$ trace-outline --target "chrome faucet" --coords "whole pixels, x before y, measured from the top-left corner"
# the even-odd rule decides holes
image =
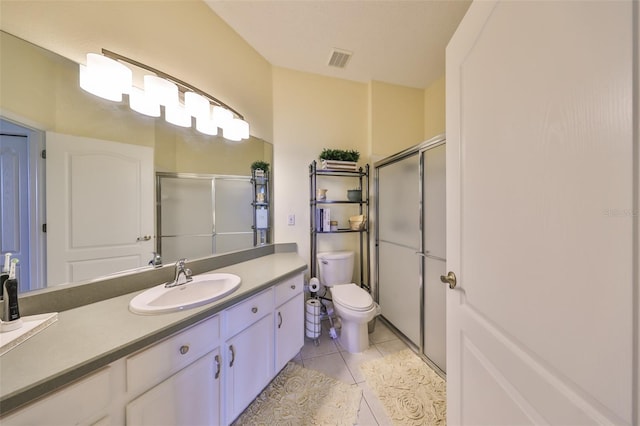
[[[184,258],[177,261],[175,265],[175,276],[173,281],[165,284],[165,288],[170,288],[188,283],[192,281],[192,271],[185,267],[186,258],[185,260]]]
[[[154,268],[158,268],[162,266],[162,260],[160,254],[156,252],[153,252],[153,256],[152,259],[147,263],[150,265],[154,267]]]

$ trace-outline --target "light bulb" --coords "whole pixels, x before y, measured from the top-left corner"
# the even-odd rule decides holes
[[[139,113],[152,117],[160,117],[160,105],[150,99],[143,90],[136,87],[132,87],[129,97],[130,108]]]
[[[93,53],[87,53],[87,66],[80,64],[79,68],[80,86],[83,90],[105,99],[117,102],[122,102],[122,93],[128,93],[132,83],[132,71],[125,65],[117,61],[102,55]]]
[[[144,88],[147,95],[151,100],[167,107],[177,106],[179,102],[178,88],[177,85],[163,78],[153,75],[144,75]]]
[[[181,105],[174,105],[165,107],[165,120],[170,123],[178,126],[185,127],[191,127],[191,115],[187,111],[185,107]]]
[[[213,106],[213,115],[212,117],[217,126],[224,129],[227,125],[233,118],[233,113],[229,110],[223,107],[219,106]]]
[[[185,103],[185,107],[190,114],[195,117],[205,117],[209,120],[211,107],[209,101],[203,96],[194,92],[186,92],[184,95]]]
[[[196,117],[196,130],[204,134],[215,136],[218,134],[218,127],[216,123],[208,117],[200,116],[202,117]]]

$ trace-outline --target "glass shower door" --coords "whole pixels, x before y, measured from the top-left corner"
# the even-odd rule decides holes
[[[383,316],[419,348],[421,336],[420,332],[421,322],[420,303],[421,287],[420,266],[421,258],[415,254],[420,250],[420,237],[421,233],[419,215],[420,210],[419,187],[419,152],[377,168],[378,188],[378,287],[379,302]]]
[[[424,284],[423,304],[424,308],[423,323],[423,354],[444,372],[446,372],[446,292],[448,287],[440,281],[440,275],[446,275],[446,161],[445,143],[434,147],[430,147],[423,152],[422,196],[423,202],[422,212],[423,230],[422,236],[423,242],[423,268]]]

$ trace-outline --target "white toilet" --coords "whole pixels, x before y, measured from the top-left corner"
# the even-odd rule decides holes
[[[381,312],[379,307],[373,300],[371,296],[367,291],[352,283],[354,260],[354,251],[342,251],[338,252],[324,252],[317,255],[320,283],[330,289],[334,308],[337,315],[341,320],[342,325],[340,337],[341,346],[351,353],[361,352],[369,348],[368,329],[368,322]]]

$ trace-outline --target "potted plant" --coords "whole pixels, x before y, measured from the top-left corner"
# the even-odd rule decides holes
[[[262,170],[264,172],[268,172],[269,170],[269,163],[259,160],[253,162],[250,167],[252,171],[258,170]]]
[[[360,153],[356,150],[352,150],[334,149],[324,148],[319,156],[321,163],[323,169],[346,170],[350,170],[354,171],[357,170],[357,162],[359,159]]]
[[[263,178],[264,180],[265,175],[269,170],[269,163],[259,160],[257,160],[252,163],[250,167],[252,171],[254,178],[259,179],[262,181]]]

